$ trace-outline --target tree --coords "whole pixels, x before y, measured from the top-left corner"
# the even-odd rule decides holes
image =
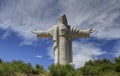
[[[4,63],[3,62],[3,61],[0,57],[0,64]]]
[[[105,58],[101,60],[102,64],[110,64],[112,62],[108,59]]]
[[[39,74],[41,73],[41,74],[45,72],[43,67],[38,64],[36,64],[36,67],[34,71],[35,72]]]
[[[90,60],[86,62],[85,65],[86,66],[93,66],[94,64],[95,63],[91,60]]]
[[[117,63],[120,63],[120,56],[118,57],[116,57],[114,61]]]
[[[120,64],[116,64],[115,66],[115,70],[116,72],[120,72]]]
[[[74,67],[70,65],[66,64],[67,65],[52,65],[49,67],[50,75],[51,76],[70,76],[68,75],[72,76],[76,76],[75,75]]]

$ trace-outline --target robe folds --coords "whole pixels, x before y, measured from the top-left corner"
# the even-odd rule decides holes
[[[73,60],[72,55],[73,55],[72,50],[72,41],[76,38],[85,38],[89,37],[90,33],[88,28],[88,30],[81,30],[75,27],[68,25],[64,25],[66,24],[58,23],[60,24],[56,25],[49,29],[45,31],[36,30],[32,32],[37,35],[38,38],[52,38],[53,42],[54,55],[55,59],[55,64],[71,64]]]

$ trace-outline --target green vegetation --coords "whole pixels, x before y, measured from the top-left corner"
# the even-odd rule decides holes
[[[53,64],[50,66],[49,66],[48,70],[49,68],[49,72],[45,71],[43,67],[38,64],[37,63],[35,68],[32,67],[30,63],[25,63],[22,61],[15,61],[15,60],[11,62],[4,62],[1,58],[0,61],[0,76],[120,76],[120,55],[118,58],[117,56],[114,60],[114,62],[111,62],[109,59],[95,60],[94,61],[92,60],[87,61],[83,67],[76,69],[75,70],[74,66],[69,65],[65,64],[67,65],[53,65]]]
[[[95,61],[89,60],[88,63],[87,61],[83,67],[76,69],[73,68],[75,67],[68,65],[51,65],[49,68],[50,72],[49,76],[120,76],[120,56],[118,57],[116,57],[114,62],[112,62],[108,59],[104,59],[100,60],[99,59],[97,60],[93,60]]]
[[[75,70],[73,66],[69,65],[51,65],[49,68],[50,72],[50,75],[48,76],[74,76],[75,72],[74,74],[74,70]]]
[[[0,76],[22,76],[33,75],[31,76],[36,75],[41,75],[45,72],[43,68],[43,67],[38,64],[37,63],[36,68],[33,68],[30,63],[27,63],[27,64],[22,61],[15,61],[15,60],[11,62],[3,62],[1,58],[0,61]]]

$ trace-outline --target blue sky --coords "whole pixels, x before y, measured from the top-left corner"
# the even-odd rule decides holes
[[[67,15],[69,25],[77,27],[80,29],[87,29],[91,28],[96,29],[96,32],[92,34],[90,38],[84,39],[75,39],[73,42],[73,64],[74,64],[76,68],[83,66],[85,62],[91,59],[104,58],[110,58],[111,60],[115,57],[120,55],[120,4],[120,0],[48,0],[0,0],[0,58],[1,58],[5,61],[19,60],[23,60],[25,63],[29,62],[34,66],[36,65],[34,64],[39,64],[47,68],[50,64],[54,63],[53,51],[52,46],[53,44],[52,39],[37,39],[35,35],[30,32],[30,31],[35,29],[42,30],[46,30],[53,26],[57,24],[59,19],[60,15],[65,14]]]

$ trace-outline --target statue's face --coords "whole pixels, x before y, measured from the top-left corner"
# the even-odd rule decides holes
[[[60,18],[60,23],[64,23],[63,24],[67,25],[67,19],[65,15],[62,15]]]

